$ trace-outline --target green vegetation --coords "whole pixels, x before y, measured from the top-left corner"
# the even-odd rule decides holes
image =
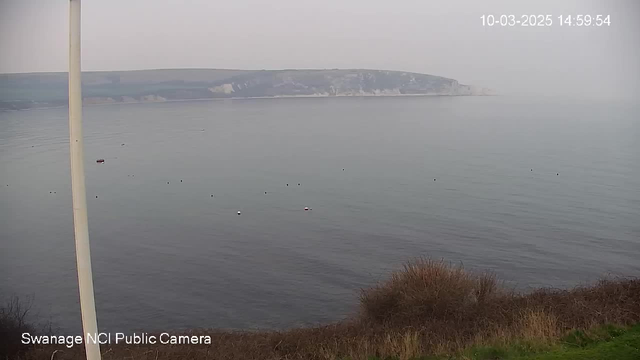
[[[583,286],[568,290],[540,289],[523,295],[503,288],[492,273],[475,273],[443,261],[416,259],[378,285],[362,291],[360,312],[349,319],[330,325],[281,331],[242,331],[200,330],[187,333],[191,335],[207,335],[211,337],[211,345],[111,345],[102,347],[103,359],[208,359],[367,360],[371,359],[420,360],[558,359],[639,359],[640,324],[640,279],[602,280],[591,286]],[[23,355],[27,359],[49,359],[56,350],[55,359],[83,359],[83,347],[66,348],[55,345],[33,346]]]
[[[449,356],[435,356],[417,357],[411,360],[553,360],[640,360],[640,324],[632,328],[627,328],[610,325],[592,329],[588,336],[583,330],[574,330],[554,344],[543,346],[534,346],[516,343],[505,346],[474,346],[457,354]],[[367,360],[398,360],[398,358],[390,357],[385,359],[378,357],[371,357]],[[576,336],[580,337],[580,341],[574,342]]]
[[[589,331],[579,330],[572,330],[565,336],[552,344],[534,346],[516,343],[505,346],[477,346],[469,348],[456,357],[441,357],[440,359],[451,359],[488,360],[494,359],[515,360],[634,360],[640,359],[640,325],[636,325],[632,328],[610,325],[593,328]]]

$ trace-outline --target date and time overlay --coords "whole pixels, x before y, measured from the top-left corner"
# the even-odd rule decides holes
[[[611,15],[599,14],[558,15],[532,15],[496,14],[483,14],[479,19],[483,27],[610,27],[612,23]]]

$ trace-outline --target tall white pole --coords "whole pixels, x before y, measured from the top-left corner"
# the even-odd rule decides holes
[[[80,301],[86,353],[88,360],[101,360],[99,344],[95,341],[91,341],[88,335],[97,340],[97,320],[95,306],[90,252],[84,167],[82,119],[81,66],[81,0],[70,0],[69,57],[69,115],[72,194],[77,267]]]

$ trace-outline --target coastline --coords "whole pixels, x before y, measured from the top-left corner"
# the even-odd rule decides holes
[[[105,360],[127,359],[213,359],[318,360],[338,359],[363,360],[485,360],[490,359],[513,360],[551,360],[598,359],[607,354],[616,354],[610,358],[631,359],[640,354],[640,278],[604,278],[595,284],[578,286],[568,290],[540,288],[522,294],[504,287],[492,271],[475,272],[442,260],[419,258],[409,262],[376,285],[361,291],[359,311],[342,321],[330,324],[279,330],[230,330],[206,328],[176,332],[101,333],[92,337],[100,339]],[[60,359],[84,359],[83,340],[82,336],[39,331],[29,324],[14,328],[10,334],[12,355],[24,355],[24,359],[51,359],[57,352]],[[10,311],[3,321],[10,324],[18,319]],[[581,357],[585,351],[595,352],[597,356]],[[563,357],[569,352],[575,352],[573,356]],[[620,345],[612,349],[611,344]]]
[[[364,98],[387,97],[488,97],[501,96],[497,94],[408,94],[357,94],[353,95],[286,95],[266,96],[244,97],[210,98],[176,99],[153,100],[131,101],[96,102],[97,103],[87,102],[88,97],[83,99],[83,107],[94,106],[118,105],[131,104],[147,104],[160,103],[179,102],[202,101],[248,100],[271,99],[317,98],[319,99],[334,98]],[[33,110],[41,110],[67,108],[69,105],[60,105],[58,106],[38,106],[21,109],[9,109],[1,108],[0,112],[28,111]]]

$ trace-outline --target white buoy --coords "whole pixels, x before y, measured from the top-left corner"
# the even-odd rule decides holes
[[[310,209],[307,207],[305,207],[304,210],[307,211]]]
[[[237,215],[241,215],[241,211],[239,211],[238,210]]]

